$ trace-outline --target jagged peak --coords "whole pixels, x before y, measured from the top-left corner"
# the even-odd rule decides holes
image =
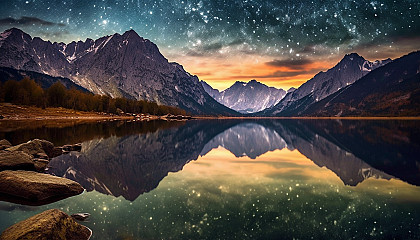
[[[251,80],[246,84],[249,85],[247,84],[252,85],[266,85],[262,83],[257,81],[258,80],[253,79]]]
[[[248,83],[241,81],[235,81],[235,83],[230,87],[235,86],[241,85],[245,85]]]
[[[351,54],[346,54],[342,60],[339,62],[342,62],[346,60],[351,61],[356,60],[354,59],[359,59],[365,61],[365,59],[363,57],[356,53],[349,53]]]
[[[11,28],[6,30],[5,29],[4,33],[10,33],[8,32],[13,33],[15,32],[16,33],[23,33],[27,34],[25,32],[18,28],[14,27]]]
[[[6,30],[2,33],[0,34],[0,38],[6,38],[10,36],[23,36],[27,38],[32,39],[32,37],[31,36],[20,29],[15,27],[13,27],[11,28]]]
[[[354,52],[352,53],[345,54],[345,57],[361,57],[358,53]]]
[[[43,38],[41,38],[37,36],[32,39],[35,41],[45,41],[41,39]]]
[[[124,37],[129,38],[127,37],[132,38],[138,38],[144,41],[145,39],[138,35],[137,32],[132,29],[131,29],[127,31],[123,34],[121,35]]]

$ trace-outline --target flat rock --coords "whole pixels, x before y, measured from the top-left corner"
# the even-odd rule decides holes
[[[28,204],[27,201],[35,204],[30,205],[39,205],[56,201],[72,196],[80,194],[84,190],[80,184],[71,180],[46,174],[29,171],[10,171],[9,170],[0,172],[0,191],[1,197],[7,201],[7,197],[11,198],[15,198],[14,202],[21,200],[23,204]]]
[[[12,145],[8,140],[4,139],[0,140],[0,150],[3,150],[12,146]]]
[[[55,239],[68,240],[85,240],[89,239],[92,233],[90,229],[76,222],[69,216],[65,213],[57,209],[50,209],[13,225],[5,230],[0,236],[0,240],[32,239],[33,240]]]
[[[10,147],[5,150],[12,151],[22,151],[30,155],[35,156],[39,155],[41,153],[45,154],[49,157],[51,158],[55,156],[55,150],[54,145],[50,142],[45,140],[36,139],[11,147]]]
[[[0,171],[7,170],[33,170],[35,169],[34,162],[31,156],[21,151],[12,151],[14,152],[6,151],[0,151]]]
[[[72,214],[71,217],[72,217],[76,220],[80,221],[84,221],[91,216],[90,215],[89,213],[74,213],[76,214]]]
[[[39,172],[44,172],[47,166],[48,166],[49,160],[34,158],[36,159],[33,159],[34,164],[35,168],[36,171]]]
[[[34,154],[33,157],[35,158],[48,160],[49,158],[47,154],[45,153],[36,153],[38,154]]]

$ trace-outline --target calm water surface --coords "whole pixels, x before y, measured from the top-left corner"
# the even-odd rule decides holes
[[[48,173],[72,179],[80,183],[87,190],[83,194],[44,206],[32,207],[0,201],[0,231],[17,222],[51,208],[58,208],[70,214],[80,212],[91,213],[90,221],[82,223],[93,230],[92,239],[354,239],[420,239],[420,133],[420,121],[304,120],[222,120],[201,120],[185,122],[153,122],[61,123],[23,123],[18,124],[2,123],[0,137],[9,139],[15,144],[37,137],[47,139],[58,145],[67,143],[82,142],[82,151],[58,157],[51,161]]]

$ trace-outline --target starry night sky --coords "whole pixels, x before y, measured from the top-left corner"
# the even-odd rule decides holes
[[[158,45],[162,53],[171,61],[179,62],[188,71],[207,81],[214,87],[222,89],[227,87],[237,80],[246,81],[256,79],[271,86],[287,88],[298,86],[321,70],[326,70],[334,65],[347,53],[356,52],[370,60],[398,57],[409,52],[420,49],[420,0],[388,0],[364,1],[326,0],[322,1],[296,0],[217,0],[211,1],[189,0],[169,0],[165,1],[131,0],[120,1],[96,0],[89,1],[81,0],[55,1],[25,0],[10,1],[0,0],[0,32],[16,26],[33,36],[39,36],[46,40],[69,42],[119,33],[133,29],[141,36],[149,39]]]

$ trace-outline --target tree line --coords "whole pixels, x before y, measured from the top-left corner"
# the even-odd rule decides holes
[[[74,88],[68,89],[60,82],[56,82],[48,88],[44,89],[33,80],[26,77],[20,81],[10,80],[0,84],[0,101],[21,105],[37,106],[41,108],[54,107],[60,107],[83,111],[90,111],[111,113],[116,114],[118,108],[127,113],[148,113],[154,115],[163,115],[167,114],[182,115],[186,114],[185,110],[171,106],[159,105],[157,103],[143,100],[133,100],[125,98],[113,98],[103,95],[95,95],[91,93],[87,93]]]

